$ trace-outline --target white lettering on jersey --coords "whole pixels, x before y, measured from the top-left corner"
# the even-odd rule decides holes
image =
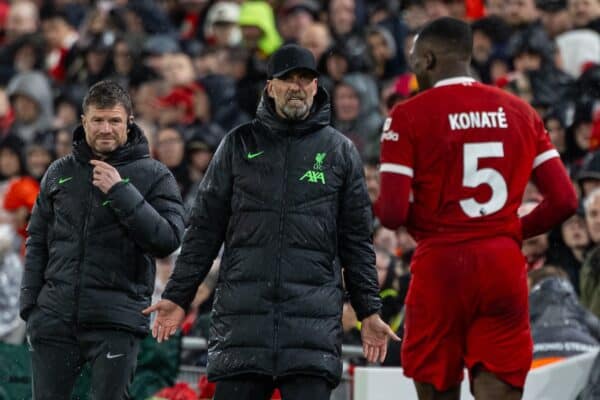
[[[506,129],[508,126],[506,115],[501,106],[497,111],[475,111],[449,114],[448,118],[451,130],[461,130],[483,128],[499,128]]]
[[[399,134],[395,132],[391,131],[384,131],[381,136],[381,140],[382,142],[386,140],[391,141],[398,141],[399,139]]]
[[[399,139],[399,134],[395,132],[389,130],[391,126],[392,119],[391,118],[387,118],[384,123],[383,128],[383,133],[382,133],[380,141],[382,142],[386,140],[391,141],[398,141]]]

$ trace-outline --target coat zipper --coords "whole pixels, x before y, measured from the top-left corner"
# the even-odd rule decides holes
[[[274,351],[273,355],[274,367],[274,380],[277,376],[278,368],[278,340],[279,336],[280,310],[279,303],[280,299],[281,273],[281,262],[282,258],[284,234],[283,233],[286,214],[286,205],[288,165],[289,155],[290,137],[286,137],[286,143],[283,173],[282,192],[282,203],[279,227],[279,244],[277,262],[275,274],[275,283],[274,288],[276,296],[276,302],[274,306]]]
[[[79,326],[79,304],[81,287],[82,275],[82,265],[84,261],[85,255],[86,241],[88,222],[92,205],[94,188],[93,185],[89,191],[87,205],[87,209],[85,213],[84,218],[82,230],[80,252],[80,257],[79,262],[77,266],[76,273],[77,278],[75,286],[75,297],[73,318],[75,323],[75,326]],[[88,181],[91,182],[93,170],[91,168],[88,177]]]

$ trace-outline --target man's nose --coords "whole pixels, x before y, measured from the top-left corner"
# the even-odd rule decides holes
[[[100,125],[100,130],[103,132],[109,132],[111,131],[111,127],[109,121],[102,121]]]

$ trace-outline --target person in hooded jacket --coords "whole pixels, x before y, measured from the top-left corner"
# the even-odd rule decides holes
[[[566,274],[562,269],[551,266],[547,266],[539,270],[531,272],[528,279],[530,284],[529,305],[532,336],[534,344],[533,349],[533,366],[544,364],[597,349],[600,345],[600,322],[597,317],[579,303],[577,295]]]
[[[284,45],[270,57],[268,82],[254,120],[231,131],[220,144],[200,185],[180,255],[160,302],[146,309],[146,313],[158,311],[152,333],[160,342],[174,334],[224,242],[224,250],[214,297],[208,349],[208,378],[217,381],[215,399],[268,400],[276,387],[284,399],[326,400],[341,378],[342,309],[345,287],[362,326],[363,351],[370,362],[385,359],[388,337],[399,340],[378,315],[381,308],[372,241],[372,213],[359,154],[350,140],[330,126],[330,107],[327,93],[318,87],[315,61],[311,51],[296,45]]]
[[[93,375],[91,389],[93,399],[128,399],[127,388],[134,375],[140,339],[149,332],[149,319],[140,312],[150,304],[155,280],[155,257],[166,257],[179,247],[184,226],[182,201],[174,177],[163,164],[150,158],[147,140],[133,120],[131,101],[126,91],[113,81],[102,81],[91,87],[83,102],[82,124],[74,132],[72,153],[52,163],[41,182],[41,191],[36,201],[29,224],[24,273],[20,293],[20,315],[25,321],[32,363],[33,399],[70,399],[73,386],[83,364],[90,363]]]

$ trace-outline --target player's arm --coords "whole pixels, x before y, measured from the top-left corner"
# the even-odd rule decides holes
[[[556,225],[561,223],[575,213],[578,205],[576,193],[567,172],[556,151],[550,144],[546,133],[539,142],[548,141],[547,143],[539,145],[545,147],[545,151],[539,153],[534,162],[532,174],[532,179],[543,196],[542,202],[530,213],[521,218],[523,239],[533,237],[548,231]]]
[[[403,117],[400,107],[396,107],[392,112],[384,127],[381,140],[380,191],[379,197],[374,205],[374,212],[384,227],[394,230],[405,224],[408,218],[409,200],[413,176],[413,144],[407,129],[407,119]]]
[[[408,216],[409,202],[409,196],[412,180],[410,176],[387,171],[382,169],[380,173],[380,193],[378,198],[374,205],[374,212],[380,221],[382,225],[389,229],[396,230],[401,226],[405,225]]]

